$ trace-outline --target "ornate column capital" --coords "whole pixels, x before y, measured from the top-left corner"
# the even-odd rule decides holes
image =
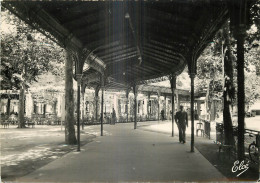
[[[171,74],[169,80],[170,78],[171,89],[173,89],[171,90],[176,89],[176,87],[177,75],[173,74]]]
[[[86,83],[82,82],[81,85],[81,93],[84,95],[86,87],[87,87]],[[83,82],[83,79],[82,80]]]
[[[82,81],[82,78],[83,74],[76,74],[77,85],[80,86]]]
[[[193,79],[196,77],[196,73],[189,73],[190,78]]]
[[[139,86],[135,84],[133,86],[133,93],[136,94],[138,93],[138,88]]]

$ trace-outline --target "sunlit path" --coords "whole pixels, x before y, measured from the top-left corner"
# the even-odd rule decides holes
[[[197,181],[226,180],[199,152],[189,153],[190,147],[188,144],[179,144],[175,138],[171,138],[163,134],[138,130],[133,130],[133,123],[126,124],[105,125],[106,130],[110,133],[102,137],[98,137],[92,142],[82,147],[82,151],[69,153],[69,154],[22,178],[18,181],[41,182],[77,182],[100,181],[109,181],[113,182],[122,181],[157,181],[161,182],[176,181]]]

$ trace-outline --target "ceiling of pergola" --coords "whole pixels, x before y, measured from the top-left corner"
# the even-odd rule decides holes
[[[176,0],[169,2],[146,1],[134,2],[109,2],[97,1],[93,2],[79,1],[75,2],[71,1],[21,2],[6,2],[5,7],[19,15],[28,22],[33,21],[39,24],[41,28],[47,30],[59,41],[65,41],[66,37],[72,36],[78,40],[80,44],[105,64],[105,74],[106,78],[110,78],[116,83],[131,85],[138,82],[163,76],[173,73],[177,74],[181,73],[187,64],[190,70],[196,70],[196,59],[207,45],[220,27],[227,18],[227,8],[224,2],[213,0]],[[57,28],[51,28],[41,27],[41,19],[34,20],[34,16],[40,16],[43,12],[54,19],[58,24]],[[85,77],[88,81],[88,84],[98,84],[97,71],[93,68],[90,70],[84,70]],[[60,34],[60,27],[65,30],[64,35]]]

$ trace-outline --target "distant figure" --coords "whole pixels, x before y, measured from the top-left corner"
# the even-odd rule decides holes
[[[177,112],[175,116],[175,120],[177,124],[179,131],[179,142],[182,143],[182,142],[185,143],[186,141],[186,135],[185,133],[186,129],[186,125],[188,128],[188,116],[187,112],[183,111],[183,106],[180,106],[180,111]]]
[[[113,107],[112,118],[112,124],[115,124],[116,120],[116,113]]]
[[[164,109],[162,109],[161,112],[161,118],[163,122],[164,119]]]

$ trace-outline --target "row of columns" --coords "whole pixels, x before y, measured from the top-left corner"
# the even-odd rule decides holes
[[[66,135],[66,138],[73,138],[71,139],[66,139],[66,143],[68,141],[75,141],[75,140],[71,134],[74,130],[74,126],[69,123],[68,124],[68,120],[73,120],[73,115],[67,115],[73,111],[74,111],[73,106],[71,102],[74,101],[73,98],[73,92],[69,87],[71,86],[72,80],[72,76],[71,78],[71,82],[68,77],[72,74],[72,70],[68,69],[67,67],[69,67],[72,62],[67,62],[71,59],[69,55],[67,55],[66,69],[66,90],[65,94],[66,100],[66,124],[65,133],[69,134],[71,135]],[[194,152],[194,82],[195,74],[190,74],[191,82],[191,152]],[[77,78],[77,88],[78,86],[77,95],[77,133],[78,151],[80,151],[80,115],[80,91],[82,75],[78,73]],[[172,100],[172,136],[174,136],[174,113],[175,109],[174,100],[174,95],[176,87],[176,76],[172,76],[171,80]],[[100,77],[102,94],[101,99],[101,136],[103,136],[103,116],[104,94],[104,77],[103,75]],[[137,127],[137,95],[138,87],[137,85],[133,85],[134,101],[134,129],[138,128]],[[158,119],[160,119],[160,92],[158,92]],[[95,91],[96,108],[98,104],[97,100],[98,96],[98,95],[98,90]],[[128,102],[129,90],[126,91],[126,97]],[[148,99],[150,102],[150,95],[148,92]],[[97,117],[98,112],[96,109],[96,119]],[[82,92],[82,97],[84,97],[84,92]],[[240,143],[240,149],[242,149],[243,154],[243,150]],[[128,111],[127,113],[127,122],[128,120]],[[165,106],[167,105],[164,105],[164,109],[166,112]],[[241,124],[239,127],[241,128]],[[147,114],[150,115],[150,113]],[[166,100],[166,95],[165,98]]]
[[[147,102],[151,101],[150,95],[151,97],[151,92],[148,92],[147,94],[147,98],[144,98],[143,102],[141,99],[141,101],[137,99],[137,113],[141,113],[141,115],[147,115],[149,120],[151,115],[151,105]],[[156,104],[158,108],[157,107],[156,113],[157,119],[158,119],[161,113],[160,114],[160,110],[158,106],[160,105],[160,109],[162,105],[163,107],[163,108],[165,112],[165,117],[169,117],[170,113],[170,109],[171,108],[167,107],[168,101],[166,94],[164,94],[164,100],[163,104],[162,104],[161,97],[160,95],[157,95],[158,99],[161,102]],[[101,106],[98,102],[98,105],[96,101],[101,102],[100,97],[97,95],[99,94],[95,92],[94,109],[94,115],[96,120],[99,120],[100,118],[101,117],[97,115],[102,113],[96,113],[96,111],[100,111],[102,107]],[[125,93],[126,100],[124,104],[125,109],[124,107],[123,111],[125,111],[126,116],[126,120],[128,123],[129,113],[129,93],[130,89],[127,89]],[[119,110],[119,107],[121,104],[117,95],[118,94],[114,94],[114,99],[113,104],[115,111],[118,117]],[[139,104],[141,104],[140,109],[138,101],[142,103]],[[137,97],[138,99],[138,89],[137,91]],[[178,98],[178,94],[176,94],[176,98]],[[121,105],[121,109],[122,111],[122,107]]]
[[[244,87],[244,49],[245,27],[242,25],[246,24],[242,18],[247,16],[240,16],[245,14],[246,0],[243,0],[239,6],[238,10],[232,12],[235,16],[232,18],[235,23],[235,37],[237,41],[237,63],[238,85],[238,149],[238,158],[243,160],[244,154],[244,116],[245,112],[244,105],[245,96]],[[73,144],[76,140],[75,136],[74,123],[74,115],[73,84],[72,80],[73,74],[72,70],[73,64],[72,54],[70,51],[66,51],[65,74],[65,96],[66,100],[65,103],[66,107],[65,134],[65,139],[66,143]],[[190,66],[189,71],[190,69],[191,89],[191,148],[191,152],[194,152],[194,81],[196,70],[195,66]],[[77,76],[78,89],[77,96],[78,97],[77,104],[77,131],[78,135],[77,139],[78,145],[78,152],[80,149],[80,132],[79,123],[80,99],[80,88],[82,76],[82,72],[78,68]],[[134,130],[137,126],[137,92],[138,88],[134,83],[133,87],[134,97]],[[101,78],[102,87],[101,116],[101,135],[103,135],[103,92],[104,78],[103,74]],[[172,122],[174,125],[174,102],[172,102]],[[175,87],[173,82],[172,87],[172,99],[174,99],[174,91]],[[192,65],[196,64],[196,60],[192,59],[188,61]],[[159,105],[158,120],[160,113],[160,100],[158,100]],[[172,80],[176,82],[176,77],[172,76]],[[172,136],[174,136],[173,127],[172,128]],[[159,91],[158,93],[159,97],[160,95]],[[78,63],[78,67],[80,64]],[[128,99],[128,93],[127,96]]]

